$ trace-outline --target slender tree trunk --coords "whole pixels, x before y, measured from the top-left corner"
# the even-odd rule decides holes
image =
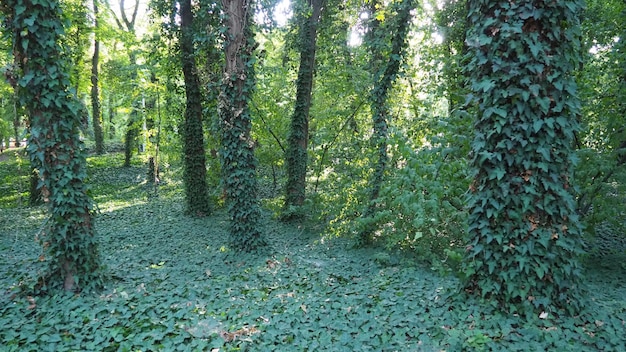
[[[36,206],[42,204],[42,197],[41,190],[39,187],[40,176],[36,168],[32,167],[31,172],[29,179],[29,206]],[[32,161],[30,165],[32,166]]]
[[[127,121],[124,144],[125,143],[125,156],[124,167],[130,167],[134,148],[138,148],[138,139],[141,121],[139,119],[139,113],[141,109],[141,100],[133,95],[131,106],[131,110]],[[137,58],[135,53],[129,53],[131,70],[130,78],[134,92],[137,85],[138,70],[137,67]]]
[[[374,86],[370,92],[370,104],[372,112],[373,131],[372,142],[377,152],[377,158],[372,179],[370,183],[370,197],[368,206],[364,213],[364,217],[372,217],[377,211],[377,203],[389,159],[387,152],[388,144],[388,130],[390,109],[387,102],[389,93],[398,74],[401,61],[405,51],[407,34],[410,25],[411,13],[415,3],[411,0],[404,0],[399,5],[395,18],[390,20],[395,25],[383,28],[378,19],[373,18],[371,33],[368,39],[372,58],[371,67],[374,79]],[[392,29],[391,50],[388,57],[383,57],[385,32]],[[367,228],[360,233],[360,240],[364,245],[372,241],[371,234],[373,229]],[[373,3],[372,10],[377,5]],[[387,60],[383,65],[382,60]]]
[[[6,0],[0,8],[6,14],[5,23],[12,27],[14,55],[21,71],[14,74],[19,78],[18,93],[20,103],[27,107],[30,118],[30,132],[28,148],[31,162],[35,165],[41,178],[42,196],[49,206],[50,218],[38,236],[44,250],[43,259],[50,263],[49,273],[43,277],[42,285],[59,286],[67,290],[101,287],[102,283],[99,257],[95,239],[92,218],[92,205],[84,180],[86,176],[86,159],[79,133],[81,125],[80,103],[74,95],[68,93],[70,81],[69,69],[58,40],[64,31],[61,10],[57,1]],[[33,20],[38,26],[33,29]]]
[[[92,88],[91,92],[92,112],[92,119],[95,141],[95,150],[96,154],[104,154],[104,139],[101,121],[101,109],[99,89],[99,75],[98,68],[99,62],[100,44],[98,30],[98,18],[99,14],[98,9],[98,0],[93,0],[94,22],[94,27],[96,32],[94,42],[94,51],[92,59],[92,71],[91,78]]]
[[[124,143],[125,154],[124,167],[130,167],[133,150],[137,145],[137,139],[139,135],[140,122],[139,117],[139,112],[142,108],[141,100],[136,97],[136,92],[138,72],[137,63],[137,53],[130,51],[129,58],[131,69],[130,79],[133,87],[131,109],[126,128]],[[118,18],[115,12],[111,10],[110,12],[113,16],[116,23],[119,29],[128,32],[134,40],[136,36],[134,28],[138,12],[139,4],[139,0],[134,0],[132,9],[132,13],[129,18],[126,12],[127,8],[125,0],[119,0],[119,12],[122,19]],[[105,0],[105,4],[110,8],[109,0]]]
[[[109,91],[108,98],[108,127],[109,125],[108,135],[109,139],[113,139],[115,138],[115,134],[116,132],[114,123],[116,106],[114,106],[113,99],[113,93]]]
[[[224,48],[225,52],[225,63],[219,100],[220,129],[222,149],[220,154],[222,166],[224,190],[231,220],[231,243],[236,250],[252,251],[266,244],[259,228],[260,211],[257,198],[256,159],[254,153],[254,143],[250,135],[251,121],[249,102],[254,87],[253,52],[255,48],[251,17],[254,12],[254,4],[247,0],[224,0],[225,28]]]
[[[13,101],[13,127],[14,143],[14,147],[18,149],[21,145],[19,132],[19,128],[21,124],[21,120],[18,111],[19,111],[18,107],[19,101],[18,92],[16,88]],[[7,147],[9,147],[8,144]]]
[[[191,7],[191,0],[180,0],[180,18],[181,22],[180,35],[182,65],[185,83],[186,99],[186,108],[183,126],[184,182],[188,212],[194,215],[208,215],[211,211],[206,175],[206,163],[202,117],[202,97],[195,59],[195,53],[193,39],[193,13]]]
[[[300,66],[298,71],[296,101],[291,123],[286,155],[287,173],[285,208],[292,206],[303,206],[306,193],[306,182],[309,115],[311,104],[313,82],[315,67],[315,60],[317,29],[320,19],[322,8],[322,0],[307,0],[307,6],[301,11],[305,12],[300,20]]]

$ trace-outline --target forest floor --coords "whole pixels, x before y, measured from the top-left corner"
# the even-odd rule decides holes
[[[5,161],[9,159],[8,150],[6,150],[1,152],[0,153],[0,162],[1,162]]]
[[[268,211],[263,214],[262,230],[271,246],[265,254],[235,254],[228,249],[228,218],[223,209],[204,219],[185,216],[180,180],[172,173],[156,191],[145,184],[145,170],[139,162],[128,168],[121,168],[121,155],[89,158],[94,200],[98,206],[96,225],[102,259],[106,267],[106,289],[101,292],[84,292],[78,295],[63,292],[37,296],[29,293],[46,264],[36,261],[42,251],[34,240],[45,218],[45,208],[20,206],[25,179],[16,179],[16,163],[0,163],[0,351],[433,351],[626,351],[624,332],[626,321],[626,259],[600,261],[587,268],[588,312],[572,319],[551,311],[543,319],[501,314],[491,308],[489,303],[461,302],[453,296],[458,290],[458,281],[453,275],[443,276],[429,267],[409,259],[380,261],[382,249],[354,249],[349,239],[330,239],[299,225],[280,223]]]

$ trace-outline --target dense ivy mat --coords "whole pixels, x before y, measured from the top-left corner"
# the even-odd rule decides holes
[[[155,197],[153,189],[141,184],[145,171],[141,167],[114,168],[115,163],[90,159],[94,196],[99,205],[96,227],[103,261],[107,266],[106,291],[93,293],[34,295],[30,292],[42,267],[37,261],[40,251],[33,239],[44,218],[43,208],[4,208],[0,213],[0,351],[398,351],[540,351],[614,351],[625,350],[623,334],[626,317],[626,269],[617,258],[590,263],[587,276],[589,291],[588,314],[574,318],[563,318],[556,312],[547,312],[541,317],[522,317],[494,312],[488,302],[461,301],[453,295],[458,291],[457,279],[450,275],[444,277],[413,259],[394,254],[382,255],[380,249],[353,249],[351,241],[340,239],[325,240],[297,225],[286,225],[263,213],[261,230],[266,234],[270,247],[265,253],[237,255],[228,248],[227,215],[223,209],[204,219],[184,216],[184,203],[175,178],[167,180]]]

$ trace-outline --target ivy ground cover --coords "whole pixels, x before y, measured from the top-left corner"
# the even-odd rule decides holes
[[[101,255],[107,267],[107,288],[101,292],[35,294],[33,290],[43,264],[37,261],[40,251],[33,239],[45,218],[43,208],[25,208],[7,200],[0,211],[0,351],[547,351],[626,351],[623,333],[626,316],[626,268],[615,259],[588,266],[588,314],[568,319],[557,312],[546,312],[539,317],[522,317],[493,311],[489,302],[462,301],[457,298],[458,284],[454,275],[442,276],[417,260],[397,254],[381,255],[378,249],[354,249],[349,239],[326,239],[299,226],[280,223],[264,213],[261,231],[266,233],[270,247],[265,254],[245,255],[234,253],[228,246],[228,216],[223,210],[204,218],[186,217],[178,174],[172,172],[157,192],[143,183],[145,170],[137,165],[129,168],[117,168],[110,165],[121,165],[121,156],[110,155],[89,160],[94,197],[100,207],[96,223]],[[0,162],[0,175],[15,174],[15,185],[3,184],[2,192],[22,191],[15,160]]]

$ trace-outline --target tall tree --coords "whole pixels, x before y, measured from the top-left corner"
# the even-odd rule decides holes
[[[92,63],[91,82],[92,86],[91,91],[92,115],[92,123],[94,132],[95,144],[95,150],[96,154],[102,154],[104,151],[104,138],[101,120],[101,109],[99,87],[99,74],[98,70],[100,50],[99,29],[99,15],[98,0],[93,0],[94,28],[95,33],[94,38],[94,50],[92,58]]]
[[[389,94],[398,75],[402,59],[407,45],[406,41],[411,21],[411,11],[415,5],[414,0],[402,0],[394,10],[396,11],[392,18],[387,19],[388,23],[384,27],[380,20],[385,16],[376,14],[382,7],[376,0],[370,4],[371,17],[370,28],[366,43],[370,52],[370,66],[374,83],[370,93],[370,105],[372,114],[373,130],[371,141],[377,152],[377,158],[374,167],[374,173],[370,185],[370,197],[368,206],[363,215],[365,217],[372,217],[377,211],[377,202],[389,159],[387,151],[388,145],[388,133],[390,109],[388,103]],[[360,234],[360,241],[364,244],[371,242],[371,228],[366,228]],[[390,47],[388,50],[386,39],[391,32]]]
[[[50,265],[50,271],[43,279],[42,285],[60,286],[67,290],[75,290],[98,287],[102,284],[99,255],[95,239],[92,217],[92,202],[88,195],[84,180],[86,176],[86,160],[79,133],[81,121],[80,104],[70,89],[69,69],[59,42],[64,30],[61,10],[56,0],[8,0],[1,3],[0,10],[5,16],[3,23],[11,27],[14,54],[17,64],[13,71],[6,74],[18,89],[19,102],[26,106],[30,119],[30,131],[28,150],[31,161],[39,171],[41,189],[49,209],[50,217],[39,236],[45,255]]]
[[[300,63],[296,85],[296,99],[294,111],[291,118],[291,123],[286,152],[287,175],[285,207],[294,206],[302,206],[305,200],[307,161],[307,152],[309,128],[309,113],[311,105],[311,100],[315,67],[315,59],[317,30],[322,10],[323,0],[306,0],[303,4],[299,4],[297,19],[299,27],[299,39]]]
[[[254,33],[251,21],[254,5],[250,0],[223,0],[225,36],[224,41],[225,60],[219,100],[220,129],[222,149],[220,154],[222,166],[224,190],[231,220],[232,246],[237,250],[252,251],[266,244],[259,227],[260,211],[257,198],[256,160],[254,153],[254,142],[250,136],[251,120],[249,103],[254,87]]]
[[[195,59],[193,17],[191,0],[180,0],[180,44],[182,67],[185,82],[186,100],[186,107],[183,131],[184,175],[184,183],[188,210],[192,215],[207,215],[211,210],[206,178],[206,162],[202,118],[202,97]]]
[[[139,129],[140,125],[139,112],[141,109],[141,100],[136,95],[135,89],[133,89],[133,97],[130,114],[127,123],[124,142],[125,146],[125,155],[124,166],[130,166],[133,150],[137,142],[140,130]],[[136,39],[136,33],[135,28],[139,5],[139,0],[135,0],[132,9],[132,13],[129,17],[126,11],[125,0],[119,0],[120,19],[111,8],[108,0],[105,1],[119,29],[128,33],[131,47]],[[129,48],[128,53],[131,67],[130,76],[130,80],[133,87],[137,86],[138,71],[137,60],[137,53],[133,48]]]
[[[467,67],[478,107],[472,151],[475,174],[470,190],[469,215],[469,239],[464,266],[467,276],[465,291],[496,301],[503,310],[528,314],[561,307],[573,313],[580,309],[579,285],[581,272],[577,257],[581,250],[581,230],[575,209],[570,181],[572,171],[574,134],[578,129],[577,116],[580,108],[572,72],[580,65],[580,25],[577,17],[583,1],[572,0],[536,1],[475,0],[470,3],[468,42],[470,57]]]

